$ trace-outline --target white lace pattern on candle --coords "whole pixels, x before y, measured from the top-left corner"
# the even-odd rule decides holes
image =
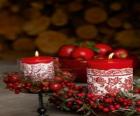
[[[108,93],[113,94],[111,93],[115,94],[121,91],[125,91],[132,90],[133,88],[133,68],[123,68],[121,69],[111,69],[107,70],[91,69],[87,69],[87,79],[88,87],[89,91],[94,93],[95,94],[100,95],[104,95]]]
[[[21,68],[22,72],[23,70],[24,76],[30,77],[32,81],[41,81],[47,79],[52,79],[54,76],[54,69],[53,62],[49,62],[51,63],[44,63],[30,64],[22,63],[20,64]]]

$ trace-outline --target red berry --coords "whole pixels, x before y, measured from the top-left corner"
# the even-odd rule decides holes
[[[61,84],[57,83],[51,83],[50,85],[50,89],[53,91],[58,91],[62,88]]]
[[[117,109],[112,105],[109,106],[109,107],[111,111],[115,111]]]
[[[140,92],[140,88],[135,88],[134,91],[135,93],[139,94]]]
[[[12,83],[8,83],[7,86],[8,89],[14,89],[14,84]]]
[[[26,89],[31,89],[32,85],[31,83],[24,83],[23,87]]]
[[[106,98],[103,100],[107,103],[112,103],[113,101],[113,99],[111,98]]]
[[[44,91],[48,91],[49,89],[49,87],[44,87],[46,86],[42,87],[43,92]]]
[[[138,100],[137,102],[136,100],[136,105],[140,105],[140,100]]]
[[[106,107],[104,108],[103,109],[104,112],[109,112],[109,108]]]
[[[46,82],[42,82],[42,86],[47,87],[49,87],[49,82],[45,81]]]
[[[19,82],[19,77],[17,75],[13,75],[8,77],[9,82],[13,83],[18,82]]]
[[[86,94],[82,93],[77,94],[78,97],[82,97]]]
[[[63,82],[64,80],[62,77],[56,76],[54,79],[55,82]]]
[[[16,89],[15,92],[15,94],[19,94],[21,91],[22,90]]]
[[[73,94],[73,90],[68,90],[67,94],[70,98]]]
[[[9,80],[6,76],[6,79],[5,77],[3,81],[6,83],[10,82],[9,81]]]
[[[95,96],[91,93],[88,93],[87,96],[89,99],[93,98]]]
[[[15,83],[14,84],[14,89],[21,89],[22,85],[23,84],[17,82]]]
[[[100,104],[98,107],[100,108],[98,109],[103,109],[104,107],[104,106]]]
[[[80,100],[76,100],[76,102],[80,105],[84,103]]]
[[[125,99],[123,98],[119,98],[120,103],[121,102],[124,102]]]
[[[120,108],[120,104],[115,104],[115,108],[118,109]]]
[[[136,108],[136,111],[139,112],[140,112],[140,107]]]
[[[72,101],[68,101],[66,105],[66,106],[70,108],[72,105]]]

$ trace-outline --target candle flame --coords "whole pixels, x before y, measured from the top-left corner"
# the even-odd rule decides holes
[[[37,51],[35,51],[35,56],[38,57],[39,56],[39,52]]]
[[[108,57],[108,59],[112,59],[114,55],[114,53],[110,53]]]

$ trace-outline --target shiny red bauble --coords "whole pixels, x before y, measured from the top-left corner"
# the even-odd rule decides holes
[[[105,43],[99,43],[94,46],[97,50],[96,50],[98,55],[100,56],[104,56],[111,52],[112,52],[112,47],[109,45]]]
[[[72,53],[76,48],[78,46],[72,45],[65,45],[61,47],[58,52],[59,57],[69,57],[70,58]]]
[[[114,50],[115,57],[118,58],[127,58],[128,56],[128,51],[122,48],[121,48]]]
[[[80,47],[76,49],[75,49],[72,54],[72,56],[75,60],[76,59],[89,60],[93,58],[94,57],[94,53],[93,50],[92,50],[89,48],[84,47]]]

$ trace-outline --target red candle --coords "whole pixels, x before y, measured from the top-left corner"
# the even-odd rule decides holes
[[[127,91],[133,89],[133,61],[130,59],[96,59],[88,62],[87,77],[89,79],[87,79],[89,91],[93,92],[98,95],[104,95],[108,93],[113,94],[115,94],[121,91]]]
[[[53,57],[47,56],[39,56],[39,54],[36,50],[35,55],[36,56],[32,57],[21,58],[20,63],[20,65],[21,69],[25,76],[31,78],[32,81],[42,81],[48,79],[50,79],[54,77],[54,72],[53,61]]]

